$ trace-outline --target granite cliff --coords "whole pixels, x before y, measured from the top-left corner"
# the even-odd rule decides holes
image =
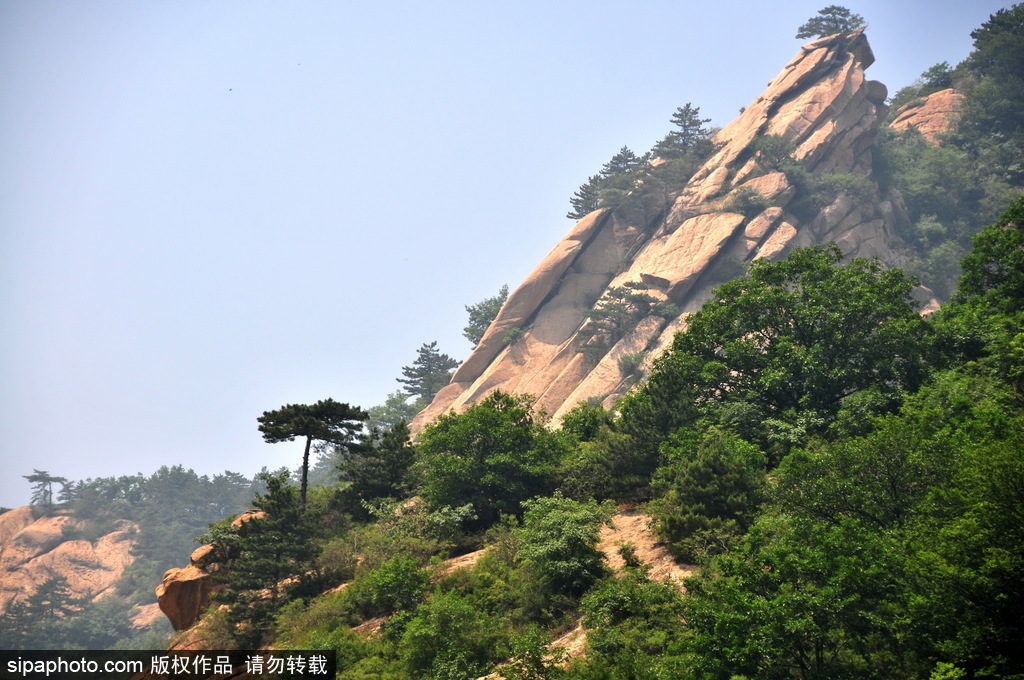
[[[847,257],[878,257],[885,265],[898,266],[907,261],[906,248],[895,228],[906,216],[900,195],[882,189],[872,176],[872,145],[887,114],[885,85],[864,76],[875,57],[861,29],[851,33],[828,36],[804,45],[758,98],[714,137],[715,152],[684,185],[643,199],[642,209],[603,208],[582,218],[510,296],[472,354],[414,422],[415,429],[452,409],[459,411],[495,390],[536,396],[538,406],[557,420],[582,400],[612,406],[645,372],[716,286],[741,272],[745,264],[760,258],[778,258],[794,247],[836,241]],[[757,150],[754,142],[771,134],[787,140],[799,165],[813,177],[845,177],[857,190],[839,190],[812,213],[796,207],[800,189],[792,178],[772,168]],[[595,311],[607,306],[623,290],[638,291],[658,302],[626,328],[595,351]]]

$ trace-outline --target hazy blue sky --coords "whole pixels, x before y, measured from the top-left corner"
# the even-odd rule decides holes
[[[178,462],[207,475],[227,469],[246,473],[300,462],[298,446],[263,444],[254,420],[263,410],[330,397],[366,407],[382,402],[422,343],[432,341],[460,361],[468,355],[464,307],[522,280],[571,225],[564,217],[572,192],[625,144],[640,154],[668,132],[673,109],[690,101],[719,126],[731,120],[797,52],[796,28],[829,1],[691,3],[683,0],[462,2],[4,0],[0,5],[0,325],[0,506],[26,504],[33,467],[75,479],[144,472]],[[877,61],[868,73],[895,92],[937,61],[958,62],[970,52],[970,32],[1007,2],[869,0],[849,7],[865,17]]]

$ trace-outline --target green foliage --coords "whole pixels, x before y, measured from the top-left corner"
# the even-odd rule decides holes
[[[655,474],[655,486],[663,491],[652,507],[657,522],[654,528],[676,557],[688,563],[701,563],[713,555],[724,552],[746,532],[762,502],[766,460],[760,450],[733,434],[716,428],[706,432],[680,431],[662,446],[662,454],[670,461]]]
[[[525,510],[520,538],[520,555],[531,562],[541,575],[548,592],[573,597],[581,595],[605,573],[602,553],[597,550],[601,525],[609,522],[610,514],[609,508],[600,506],[593,500],[583,503],[556,494],[551,497],[537,498],[523,504]]]
[[[508,297],[509,291],[508,285],[504,284],[496,296],[487,298],[476,304],[464,307],[469,315],[469,322],[463,330],[463,334],[474,346],[478,344]]]
[[[535,625],[529,627],[524,633],[511,636],[511,657],[508,664],[498,670],[503,680],[557,680],[566,676],[561,667],[565,654],[558,647],[551,651],[548,646],[549,636],[539,627]]]
[[[67,486],[67,478],[50,475],[47,471],[42,471],[34,469],[33,474],[22,476],[34,486],[30,503],[33,505],[48,508],[53,507],[53,493],[52,486],[54,482],[61,483]]]
[[[671,121],[676,128],[667,134],[665,138],[656,144],[653,150],[655,156],[665,159],[677,159],[709,156],[711,151],[710,132],[704,125],[711,120],[700,118],[700,109],[687,102],[683,107],[678,107],[671,117]]]
[[[650,580],[643,569],[627,569],[622,576],[605,580],[583,598],[582,609],[585,617],[583,623],[588,632],[587,643],[588,657],[581,666],[609,667],[616,670],[614,677],[641,678],[683,677],[679,659],[675,658],[684,629],[682,617],[682,596],[671,585]],[[578,668],[569,677],[575,677],[582,669]]]
[[[625,146],[594,175],[576,191],[570,201],[572,208],[566,216],[577,221],[598,208],[609,208],[628,221],[645,223],[664,209],[672,193],[681,188],[701,164],[715,149],[711,141],[712,131],[704,126],[710,119],[701,119],[699,108],[687,103],[672,114],[671,121],[675,127],[648,153],[639,157]],[[649,163],[652,156],[657,156],[661,162],[654,164]]]
[[[311,541],[313,531],[296,489],[287,485],[287,473],[265,476],[267,494],[258,494],[253,504],[267,514],[264,518],[248,520],[234,547],[237,554],[226,567],[217,572],[215,578],[224,588],[214,594],[214,602],[228,605],[227,619],[230,633],[239,649],[253,649],[264,643],[274,626],[274,616],[287,599],[288,591],[296,586],[296,582],[288,578],[306,573],[309,561],[315,557],[315,548]]]
[[[306,438],[301,471],[300,502],[305,505],[307,494],[310,449],[313,441],[327,442],[336,446],[343,446],[351,442],[354,436],[362,427],[363,422],[369,415],[360,408],[326,399],[311,405],[288,404],[274,411],[266,411],[258,419],[260,432],[267,443],[293,441],[297,436]]]
[[[620,286],[611,288],[606,292],[589,313],[586,322],[577,334],[584,340],[580,351],[592,361],[596,362],[620,339],[632,331],[643,318],[658,311],[659,299],[647,292],[650,288],[641,282],[627,282]]]
[[[423,464],[423,497],[433,508],[471,503],[479,517],[478,526],[489,526],[501,514],[520,514],[520,502],[537,495],[549,493],[554,489],[554,474],[565,451],[561,439],[534,420],[532,398],[495,392],[460,414],[448,413],[427,426],[421,434],[418,446]]]
[[[687,330],[677,336],[670,351],[660,357],[645,385],[622,402],[622,429],[643,445],[654,448],[668,434],[701,418],[735,423],[739,435],[761,446],[778,460],[793,444],[821,432],[834,417],[845,397],[874,385],[888,393],[917,386],[924,375],[923,344],[926,330],[909,295],[914,282],[897,270],[885,270],[876,262],[857,259],[840,266],[841,251],[833,245],[796,250],[781,262],[754,262],[747,277],[727,283],[715,290],[714,297],[690,318]]]
[[[759,136],[752,141],[751,148],[757,155],[758,162],[765,170],[786,172],[795,162],[793,156],[797,147],[783,135],[774,134]]]
[[[484,675],[491,664],[507,659],[507,647],[497,621],[483,613],[467,598],[455,592],[435,592],[426,603],[420,606],[413,618],[408,621],[401,639],[402,659],[413,677],[453,680]]]
[[[623,376],[628,376],[636,372],[648,353],[645,351],[624,354],[618,358],[618,365],[620,372]]]
[[[387,431],[371,430],[362,437],[358,446],[352,447],[338,465],[342,482],[348,484],[341,491],[344,508],[355,515],[365,517],[365,503],[381,498],[405,498],[411,488],[410,469],[415,459],[415,450],[410,441],[410,431],[405,421],[400,421]]]
[[[519,341],[525,335],[525,331],[519,327],[513,327],[507,331],[503,338],[504,345],[512,345]]]
[[[583,442],[594,441],[601,429],[610,426],[612,419],[612,414],[599,405],[592,405],[585,402],[581,402],[563,416],[561,422],[562,431],[571,437],[576,442]]]
[[[437,342],[425,343],[417,350],[417,357],[411,366],[402,367],[403,378],[395,379],[404,385],[404,389],[410,396],[414,396],[424,405],[429,404],[437,392],[449,383],[453,371],[458,365],[458,361],[445,354],[440,353],[437,349]]]
[[[410,555],[397,554],[369,573],[366,578],[372,604],[377,611],[384,614],[390,614],[400,610],[411,611],[422,597],[429,582],[429,573],[421,568]]]
[[[1015,201],[1000,217],[998,221],[974,237],[972,251],[963,259],[963,271],[955,300],[961,304],[981,305],[986,311],[1010,315],[1019,313],[1024,307],[1024,196]]]
[[[400,422],[410,422],[415,416],[426,404],[418,399],[409,403],[410,394],[397,391],[388,395],[384,404],[368,408],[368,416],[365,422],[366,430],[378,430],[382,432],[389,430]]]
[[[841,33],[848,33],[865,25],[862,15],[853,13],[847,8],[836,5],[830,5],[818,11],[818,16],[813,17],[800,26],[796,35],[796,39],[816,38]]]
[[[746,217],[751,218],[760,213],[770,206],[769,201],[755,189],[751,187],[741,187],[730,194],[726,209],[732,212],[736,212],[742,214]]]

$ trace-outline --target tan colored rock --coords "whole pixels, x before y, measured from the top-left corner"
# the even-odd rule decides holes
[[[685,186],[672,188],[670,196],[645,196],[631,208],[599,211],[582,219],[511,296],[478,347],[412,425],[415,431],[450,409],[461,411],[496,389],[537,397],[537,406],[558,419],[579,401],[598,398],[611,407],[630,385],[618,372],[615,349],[595,364],[581,354],[581,329],[608,288],[639,281],[680,307],[682,315],[643,336],[643,346],[655,357],[671,345],[672,338],[719,284],[737,274],[750,260],[783,257],[791,248],[835,240],[847,256],[877,256],[886,264],[902,265],[904,248],[895,228],[906,216],[897,193],[882,195],[871,179],[873,141],[887,113],[885,85],[866,79],[864,71],[875,59],[861,29],[851,33],[825,37],[807,44],[742,114],[715,135],[716,150]],[[761,167],[751,144],[758,138],[770,134],[784,135],[796,148],[795,156],[809,173],[845,173],[860,177],[857,196],[843,194],[807,224],[785,210],[797,191],[785,174]],[[729,210],[730,197],[742,187],[753,188],[774,205],[750,219]],[[504,343],[507,332],[515,327],[521,337],[511,345]]]
[[[774,172],[765,175],[747,180],[738,186],[734,191],[745,188],[754,190],[764,198],[773,206],[785,206],[795,194],[796,190],[790,183],[783,172]]]
[[[689,219],[670,235],[651,243],[637,256],[626,277],[632,280],[641,280],[653,287],[662,290],[675,302],[682,299],[700,275],[744,221],[744,217],[736,213],[710,213]]]
[[[454,383],[472,381],[504,346],[504,336],[513,328],[522,327],[556,286],[561,277],[573,263],[585,245],[604,224],[608,215],[608,210],[598,210],[580,220],[569,233],[548,255],[521,285],[508,298],[470,358],[457,371],[453,378]]]
[[[126,523],[112,532],[93,541],[75,539],[64,531],[73,529],[76,522],[69,514],[62,514],[35,518],[31,507],[23,507],[0,516],[0,535],[7,538],[0,543],[0,612],[12,601],[29,596],[45,581],[58,575],[67,579],[69,589],[74,596],[90,595],[95,598],[107,595],[124,570],[133,560],[131,548],[136,528]]]
[[[933,144],[938,144],[937,136],[948,131],[962,109],[962,95],[952,89],[946,89],[927,96],[922,100],[907,105],[901,108],[891,124],[892,129],[901,130],[913,127],[919,130],[926,140]]]
[[[210,605],[213,585],[210,575],[192,564],[182,569],[174,567],[165,573],[161,583],[156,590],[159,608],[177,631],[188,629],[197,621]]]

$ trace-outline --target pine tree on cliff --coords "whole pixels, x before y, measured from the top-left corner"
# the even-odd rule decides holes
[[[687,102],[683,107],[678,107],[672,116],[671,121],[676,128],[668,133],[665,138],[656,144],[653,151],[655,155],[665,159],[680,158],[693,154],[702,154],[710,149],[709,130],[703,126],[712,119],[700,119],[700,109]]]
[[[305,437],[306,441],[303,457],[300,496],[301,504],[305,507],[309,464],[309,456],[311,445],[314,440],[340,445],[351,443],[354,437],[362,428],[362,423],[368,416],[367,412],[346,403],[339,403],[330,398],[311,405],[290,404],[273,411],[266,411],[258,418],[259,430],[263,435],[264,440],[269,443],[292,441],[297,437]]]
[[[252,519],[245,523],[244,536],[239,535],[234,544],[238,556],[214,576],[224,587],[213,595],[214,602],[227,605],[227,618],[231,633],[240,649],[254,649],[265,643],[274,626],[274,619],[280,607],[289,601],[289,591],[302,583],[302,575],[310,569],[309,562],[316,554],[310,517],[303,509],[293,487],[288,485],[287,472],[278,475],[261,475],[267,485],[267,492],[256,496],[252,506],[267,513],[265,517]]]
[[[440,353],[437,348],[437,341],[425,343],[419,348],[417,358],[411,366],[402,367],[403,378],[395,379],[404,385],[407,393],[420,399],[424,405],[429,404],[438,391],[449,383],[453,369],[458,368],[459,362],[445,354]]]
[[[68,480],[63,477],[59,477],[51,475],[46,471],[42,471],[34,469],[33,474],[22,476],[27,480],[34,485],[30,503],[37,506],[51,507],[53,504],[53,495],[52,484],[55,482],[67,484]]]
[[[864,19],[861,15],[853,13],[847,8],[836,5],[830,5],[818,11],[818,16],[813,17],[799,27],[796,38],[801,39],[822,37],[839,33],[848,33],[865,25]]]
[[[487,298],[474,305],[464,306],[469,315],[469,322],[463,330],[463,334],[474,346],[478,344],[508,297],[509,291],[508,285],[504,284],[496,296]]]

